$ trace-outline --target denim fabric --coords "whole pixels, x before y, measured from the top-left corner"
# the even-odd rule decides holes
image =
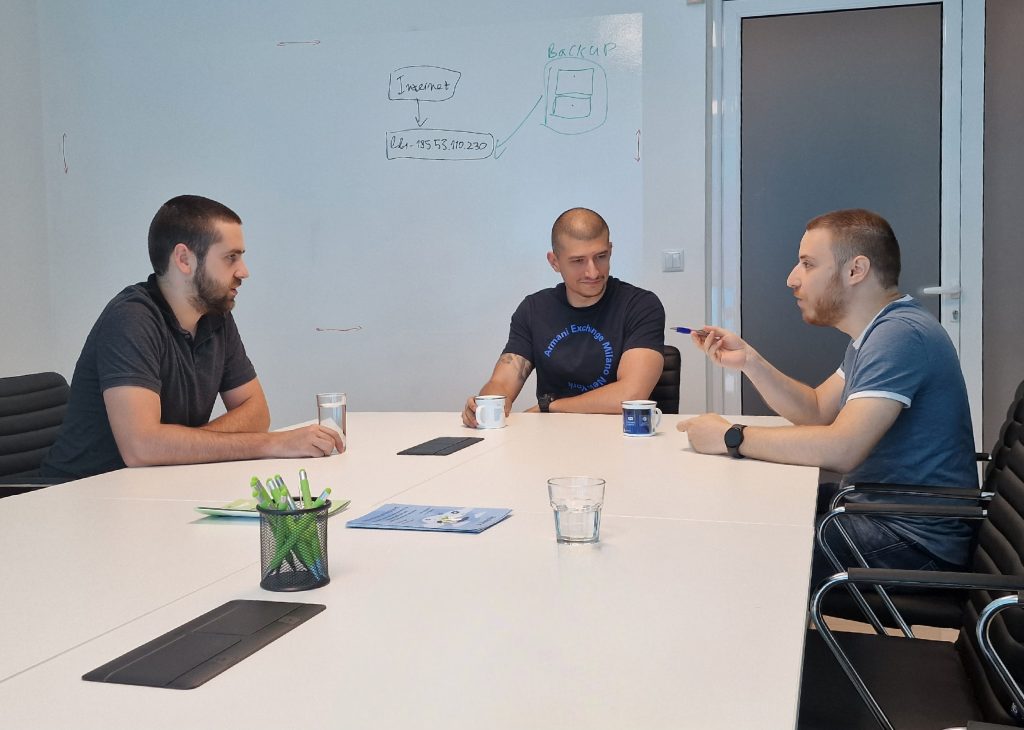
[[[858,547],[869,567],[918,570],[960,570],[964,567],[951,564],[934,556],[907,538],[897,533],[884,523],[867,516],[851,515],[839,519],[847,533]],[[845,568],[859,566],[843,539],[839,534],[832,523],[826,532],[827,542]],[[816,543],[813,556],[811,585],[812,589],[818,586],[825,578],[838,572]]]

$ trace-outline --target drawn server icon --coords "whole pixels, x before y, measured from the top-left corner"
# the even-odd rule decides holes
[[[592,101],[594,90],[594,76],[593,69],[559,69],[557,73],[557,78],[552,103],[552,116],[565,119],[579,119],[589,117],[592,113]]]

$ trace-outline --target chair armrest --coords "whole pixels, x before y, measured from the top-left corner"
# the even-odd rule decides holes
[[[829,514],[826,519],[830,518],[833,513],[850,515],[857,514],[879,516],[905,516],[968,519],[985,519],[987,509],[977,506],[912,505],[893,503],[851,503],[838,508]]]
[[[903,484],[865,483],[851,484],[850,486],[841,492],[844,499],[851,494],[859,493],[868,494],[887,494],[905,496],[913,496],[932,497],[965,501],[990,501],[994,493],[984,489]]]
[[[1024,592],[1024,576],[962,572],[903,570],[867,568],[851,568],[846,571],[848,582],[856,584],[866,584],[958,590],[984,590]]]
[[[21,477],[10,476],[8,477],[0,477],[0,498],[38,490],[50,486],[63,483],[70,480],[61,478]]]

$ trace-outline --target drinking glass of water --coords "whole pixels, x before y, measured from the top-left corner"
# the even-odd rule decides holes
[[[605,487],[605,479],[586,476],[572,476],[548,479],[548,486],[550,503],[554,513],[557,543],[595,543],[599,541],[600,517],[604,499]]]
[[[343,444],[347,447],[347,397],[345,393],[337,392],[333,393],[321,393],[316,395],[318,414],[318,423],[338,433]],[[333,453],[338,453],[336,448]]]

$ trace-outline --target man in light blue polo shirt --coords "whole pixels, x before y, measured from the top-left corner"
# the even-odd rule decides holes
[[[844,474],[843,483],[872,482],[977,488],[977,473],[967,393],[955,349],[941,325],[913,297],[899,293],[900,247],[887,221],[867,210],[840,210],[810,220],[800,245],[798,262],[787,279],[806,323],[837,328],[852,337],[841,367],[816,389],[783,375],[738,336],[719,327],[704,327],[705,335],[691,335],[714,363],[742,371],[774,410],[795,425],[783,427],[749,427],[733,425],[713,413],[679,423],[695,451],[820,467]],[[968,523],[922,518],[852,516],[843,521],[872,567],[951,570],[965,566],[974,532]],[[815,556],[815,580],[833,572],[819,554]]]

